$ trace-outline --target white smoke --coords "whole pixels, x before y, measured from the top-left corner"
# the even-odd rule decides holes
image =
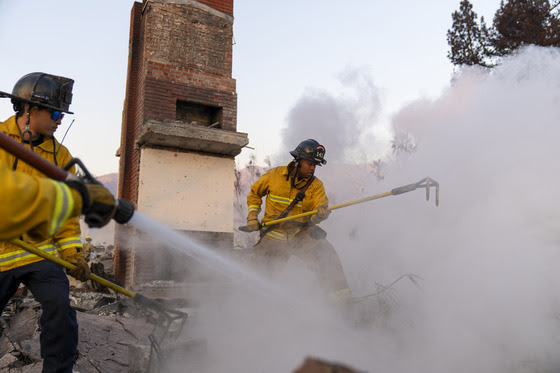
[[[380,128],[376,122],[381,113],[381,101],[378,88],[374,84],[371,78],[364,70],[354,69],[340,74],[339,79],[341,86],[340,90],[335,94],[319,89],[308,89],[304,96],[297,102],[288,115],[288,126],[282,131],[283,154],[293,149],[302,141],[309,138],[315,139],[324,145],[327,149],[326,158],[338,163],[363,157],[366,153],[378,157],[385,150],[376,135]],[[292,158],[288,155],[280,158]]]
[[[332,307],[316,300],[293,301],[288,298],[275,301],[233,287],[227,292],[207,293],[203,308],[195,317],[194,335],[207,339],[211,371],[291,372],[309,355],[341,362],[364,371],[403,372],[538,372],[560,370],[559,346],[560,284],[560,200],[556,194],[560,183],[560,125],[560,50],[530,46],[491,71],[464,69],[438,99],[417,101],[402,109],[392,120],[396,130],[408,131],[417,141],[416,154],[403,163],[386,165],[384,178],[381,182],[364,168],[326,165],[316,172],[324,182],[332,204],[383,192],[430,176],[441,184],[439,208],[434,203],[434,189],[427,203],[424,189],[336,210],[323,225],[338,252],[355,296],[374,292],[378,283],[387,285],[404,273],[420,276],[422,291],[405,278],[394,286],[396,307],[372,323],[355,327],[347,325],[353,314],[343,312],[342,322]],[[350,159],[348,150],[358,148],[365,152],[380,140],[369,132],[380,110],[377,90],[371,86],[353,98],[317,92],[302,97],[290,114],[291,123],[284,135],[287,150],[306,137],[315,138],[326,146],[331,159]],[[294,275],[293,299],[300,299],[312,288],[301,275]],[[365,104],[361,116],[357,115],[358,102]],[[361,130],[370,134],[368,138],[359,137]],[[358,190],[354,184],[357,179],[362,184]]]
[[[532,369],[560,369],[558,354],[559,296],[560,276],[556,265],[560,257],[560,202],[556,195],[560,178],[560,160],[559,134],[560,54],[558,49],[529,47],[490,72],[477,69],[465,69],[438,100],[416,102],[403,109],[394,119],[396,130],[407,130],[417,138],[417,154],[407,164],[385,169],[384,183],[372,183],[366,194],[374,194],[430,176],[441,184],[441,204],[438,208],[424,200],[424,191],[417,191],[342,210],[328,221],[331,237],[346,265],[355,289],[365,291],[364,285],[379,282],[387,283],[402,273],[414,273],[423,277],[424,292],[418,295],[412,286],[400,285],[401,311],[414,325],[401,324],[403,320],[395,318],[395,337],[403,339],[398,367],[405,371],[419,371],[490,372],[518,370],[528,366]]]

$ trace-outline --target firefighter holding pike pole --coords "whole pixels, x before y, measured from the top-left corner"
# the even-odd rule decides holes
[[[20,238],[25,242],[35,246],[43,253],[54,254],[57,250],[62,258],[74,266],[68,273],[82,282],[90,277],[89,269],[82,256],[78,215],[84,213],[86,221],[100,227],[109,222],[116,212],[116,201],[110,192],[102,186],[67,180],[63,183],[47,180],[44,175],[24,161],[2,149],[0,153],[0,169],[7,177],[2,177],[2,190],[19,195],[2,195],[2,199],[10,199],[2,207],[3,218],[9,221],[0,230],[10,230],[0,234],[2,238]],[[62,266],[28,252],[8,241],[1,241],[0,246],[0,311],[17,291],[20,284],[25,284],[42,307],[40,344],[43,361],[43,372],[72,372],[78,339],[78,328],[75,311],[70,305],[68,280]],[[32,73],[24,76],[17,81],[11,93],[0,92],[0,97],[10,97],[16,114],[0,124],[1,135],[10,137],[54,165],[65,165],[71,158],[70,153],[53,136],[65,113],[70,113],[73,80],[44,73]]]
[[[303,141],[290,153],[295,159],[287,165],[274,168],[263,175],[253,184],[247,198],[248,209],[247,226],[248,231],[260,231],[261,239],[253,248],[255,255],[266,270],[273,274],[293,255],[303,260],[316,275],[323,289],[330,297],[343,298],[351,295],[349,287],[339,258],[334,248],[326,239],[326,232],[317,225],[329,217],[328,200],[323,183],[314,175],[316,167],[326,164],[325,155],[325,147],[312,138]],[[258,219],[263,197],[266,197],[263,223],[308,211],[315,210],[316,214],[292,220],[269,227],[262,227]]]
[[[393,189],[386,192],[337,205],[329,206],[323,183],[313,175],[317,166],[325,165],[325,148],[312,138],[301,142],[290,154],[295,158],[288,165],[271,169],[257,180],[252,186],[247,198],[248,210],[247,225],[239,229],[243,231],[260,231],[260,240],[253,248],[256,256],[265,269],[273,272],[283,265],[292,254],[299,257],[314,271],[324,289],[331,298],[346,299],[352,296],[339,258],[334,248],[326,239],[326,232],[317,225],[329,217],[332,210],[372,200],[405,193],[421,187],[426,187],[426,198],[429,199],[429,191],[432,186],[436,188],[436,206],[439,202],[439,184],[431,178],[425,178],[418,182]],[[263,197],[266,197],[264,216],[261,223],[258,218]]]

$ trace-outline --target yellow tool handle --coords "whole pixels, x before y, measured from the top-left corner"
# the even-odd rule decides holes
[[[353,205],[376,199],[382,198],[387,196],[392,195],[392,190],[387,192],[381,193],[376,195],[370,196],[355,200],[335,205],[329,206],[328,209],[333,210]],[[281,223],[287,221],[307,216],[316,214],[318,210],[313,210],[307,212],[267,222],[262,223],[261,227],[264,227]]]
[[[18,239],[13,239],[8,241],[31,253],[43,258],[54,262],[70,270],[76,269],[76,266],[66,261],[51,254],[46,253],[38,249],[32,245]],[[90,274],[90,279],[105,286],[129,297],[134,299],[136,295],[135,293],[128,290],[105,279],[94,274]]]

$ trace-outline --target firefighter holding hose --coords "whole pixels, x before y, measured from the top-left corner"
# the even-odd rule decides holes
[[[257,180],[252,186],[247,198],[248,209],[247,228],[251,231],[260,231],[261,239],[253,248],[255,255],[268,271],[274,272],[288,260],[291,255],[299,257],[315,272],[322,287],[332,297],[343,298],[351,295],[349,287],[339,258],[334,248],[326,239],[326,232],[316,225],[329,217],[328,200],[323,183],[314,175],[316,167],[326,164],[325,156],[325,147],[313,139],[304,140],[290,153],[295,159],[287,165],[271,169]],[[260,212],[263,197],[265,197],[265,210],[262,223],[314,210],[318,211],[311,217],[307,216],[272,226],[263,228],[258,218]]]
[[[84,214],[88,222],[93,217],[99,227],[108,223],[116,212],[116,202],[111,193],[101,185],[83,183],[79,181],[56,182],[47,179],[37,170],[4,150],[0,148],[0,171],[1,177],[0,200],[4,200],[0,238],[7,239],[21,236],[22,240],[33,245],[44,252],[52,254],[57,250],[62,258],[77,267],[68,273],[82,282],[89,278],[89,270],[81,252],[80,232],[78,214]],[[27,286],[42,307],[40,344],[43,361],[43,372],[71,372],[78,341],[78,329],[75,310],[70,306],[68,280],[61,266],[32,254],[4,240],[0,245],[0,311],[4,307],[22,283]],[[72,159],[69,151],[54,138],[54,134],[65,113],[70,113],[69,108],[72,97],[73,80],[44,73],[32,73],[24,76],[17,81],[11,93],[0,92],[0,97],[10,97],[16,114],[0,124],[0,131],[19,142],[50,162],[62,166]]]

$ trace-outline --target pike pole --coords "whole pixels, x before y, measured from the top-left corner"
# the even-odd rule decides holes
[[[430,187],[435,187],[436,192],[435,203],[437,207],[439,204],[439,183],[430,177],[426,177],[418,182],[395,188],[386,192],[339,204],[330,206],[328,208],[329,210],[333,210],[365,202],[390,196],[398,195],[412,191],[413,191],[419,188],[426,188],[426,200],[429,200],[430,196]],[[260,225],[260,229],[299,218],[316,214],[318,210],[314,210],[283,218],[261,223]],[[249,232],[247,226],[241,226],[238,230],[245,232]]]

